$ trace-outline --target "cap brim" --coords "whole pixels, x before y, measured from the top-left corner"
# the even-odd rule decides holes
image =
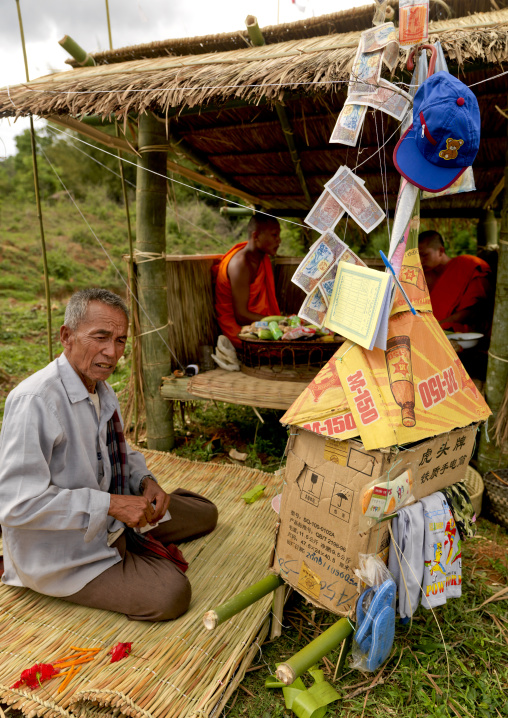
[[[425,191],[437,193],[446,189],[454,183],[467,168],[448,168],[438,166],[426,160],[417,148],[414,129],[412,125],[404,134],[396,145],[393,156],[394,163],[399,173],[412,184]]]

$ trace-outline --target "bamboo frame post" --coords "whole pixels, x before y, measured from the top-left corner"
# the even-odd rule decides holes
[[[499,240],[499,251],[495,303],[485,389],[486,400],[495,418],[501,407],[506,386],[508,381],[508,206],[508,144],[505,156],[505,188],[504,192]],[[481,432],[478,460],[478,466],[480,473],[484,474],[499,467],[504,455],[504,462],[506,462],[508,447],[497,447],[494,441],[493,420],[489,419],[490,428],[487,437],[484,431]],[[506,130],[508,135],[508,122]]]
[[[348,618],[342,618],[330,627],[301,650],[295,654],[285,662],[279,665],[276,672],[276,678],[288,686],[300,676],[312,666],[337,647],[351,634],[354,629],[353,625]]]
[[[168,335],[168,304],[165,251],[166,247],[165,229],[166,217],[166,142],[164,129],[150,112],[139,116],[139,134],[138,138],[140,154],[137,167],[136,194],[137,209],[136,226],[136,250],[148,257],[149,261],[144,261],[137,266],[138,296],[141,307],[139,315],[141,342],[142,372],[146,414],[148,448],[163,451],[171,450],[174,444],[173,405],[162,398],[160,391],[162,377],[171,373],[171,360],[167,345]]]
[[[50,295],[49,276],[42,208],[40,197],[39,186],[38,168],[35,139],[35,133],[32,114],[30,117],[30,132],[34,182],[34,187],[38,220],[39,222],[44,279],[46,306],[47,328],[47,342],[49,362],[53,361],[52,338],[51,293]],[[29,74],[24,34],[20,4],[20,0],[16,0],[17,9],[20,32],[26,77],[26,81],[29,82]]]
[[[278,575],[274,574],[270,574],[259,581],[233,597],[223,604],[205,613],[203,617],[203,621],[204,625],[208,630],[212,630],[222,623],[251,605],[279,587],[284,587],[283,579]]]
[[[282,636],[282,628],[283,612],[286,595],[286,585],[283,584],[277,588],[274,592],[272,606],[272,617],[270,635],[270,640]]]

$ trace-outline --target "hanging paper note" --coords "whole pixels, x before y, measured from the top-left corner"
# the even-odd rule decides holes
[[[298,316],[306,320],[320,328],[323,324],[324,319],[327,311],[327,304],[322,292],[317,285],[314,290],[308,295],[299,312]]]
[[[346,211],[363,230],[368,233],[381,223],[386,215],[365,187],[361,180],[346,166],[340,166],[336,174],[324,185],[338,201]]]
[[[324,323],[326,327],[350,339],[354,342],[370,350],[375,346],[386,349],[386,334],[389,316],[392,281],[390,276],[386,273],[364,267],[344,263],[340,263],[334,288]]]
[[[410,46],[428,40],[429,0],[399,0],[399,41],[401,46]]]
[[[324,190],[310,212],[304,220],[309,226],[319,232],[324,232],[329,229],[333,229],[344,213],[344,210],[334,197],[326,190]]]
[[[299,265],[291,280],[294,283],[307,293],[312,292],[317,285],[335,262],[347,249],[347,245],[343,242],[330,230],[322,235],[318,241],[313,244],[309,252]]]

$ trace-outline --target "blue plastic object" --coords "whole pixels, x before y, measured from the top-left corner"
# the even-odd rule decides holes
[[[379,586],[374,593],[374,588],[368,588],[359,598],[356,609],[357,619],[357,629],[354,639],[361,651],[365,656],[364,670],[374,671],[385,661],[389,654],[393,643],[395,628],[395,603],[396,585],[394,581],[390,579]],[[364,610],[364,603],[367,596],[373,592],[374,595],[368,608]]]

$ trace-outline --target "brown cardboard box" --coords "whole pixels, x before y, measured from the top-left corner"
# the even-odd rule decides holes
[[[413,473],[413,492],[415,499],[419,499],[463,479],[474,447],[477,425],[473,424],[399,450],[395,448],[366,451],[358,440],[338,441],[293,427],[289,446],[280,514],[280,525],[276,542],[273,567],[286,581],[316,605],[338,614],[347,614],[357,598],[357,579],[353,570],[358,567],[358,553],[377,553],[387,558],[389,540],[388,521],[382,522],[366,533],[359,534],[359,500],[363,488],[393,468],[392,479],[411,466]]]

